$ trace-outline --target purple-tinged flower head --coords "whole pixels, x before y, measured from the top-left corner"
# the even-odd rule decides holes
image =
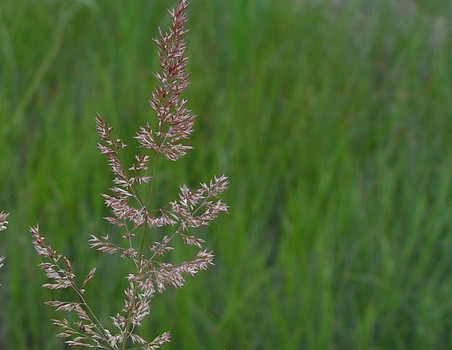
[[[186,71],[187,65],[187,58],[184,54],[186,48],[185,37],[186,32],[185,25],[187,18],[184,12],[188,6],[187,2],[182,0],[174,10],[169,11],[172,22],[169,32],[164,33],[160,30],[159,38],[154,40],[158,48],[158,55],[162,72],[154,74],[159,82],[152,95],[150,105],[158,119],[157,131],[152,130],[149,124],[139,130],[136,137],[141,147],[154,150],[158,154],[162,154],[168,159],[175,161],[193,147],[182,143],[182,139],[189,139],[193,131],[195,116],[186,106],[187,101],[180,98],[181,93],[186,89],[189,83],[189,76]]]

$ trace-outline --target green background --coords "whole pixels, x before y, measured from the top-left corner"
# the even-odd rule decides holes
[[[223,197],[230,206],[230,214],[222,216],[201,233],[216,256],[216,266],[188,280],[185,288],[156,295],[145,332],[151,337],[170,329],[174,339],[165,349],[452,349],[452,2],[448,0],[193,0],[189,12],[188,54],[191,83],[185,95],[198,118],[191,144],[196,148],[178,163],[163,163],[157,176],[158,201],[172,200],[183,183],[194,185],[226,172],[232,184]],[[89,234],[105,234],[111,229],[101,218],[106,215],[101,196],[112,185],[105,159],[97,152],[94,116],[97,112],[115,127],[116,134],[132,144],[135,131],[154,116],[147,105],[158,64],[152,38],[169,23],[166,9],[175,4],[168,0],[0,0],[0,210],[11,212],[9,229],[1,234],[0,253],[8,257],[0,279],[0,350],[64,349],[50,321],[56,314],[42,302],[54,298],[72,298],[71,293],[50,293],[40,287],[45,282],[27,228],[38,223],[49,243],[72,259],[80,277],[96,264],[99,268],[88,295],[103,319],[120,309],[126,266],[119,260],[88,249]]]

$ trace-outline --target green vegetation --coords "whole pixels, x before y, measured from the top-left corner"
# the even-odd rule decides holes
[[[162,200],[176,196],[179,183],[195,184],[225,172],[232,182],[224,198],[230,206],[230,215],[217,219],[205,233],[216,256],[216,266],[188,281],[184,288],[154,298],[149,335],[171,330],[174,339],[165,349],[426,349],[450,349],[452,345],[452,70],[452,2],[445,0],[347,0],[193,0],[189,12],[188,56],[192,82],[185,97],[198,117],[192,143],[197,149],[175,165],[162,163],[157,180]],[[89,234],[106,234],[111,228],[101,218],[106,215],[100,194],[107,192],[111,179],[107,164],[96,148],[95,113],[101,113],[124,139],[153,116],[147,102],[155,82],[156,49],[151,40],[157,36],[157,27],[169,24],[165,10],[175,4],[169,0],[0,0],[0,209],[10,213],[8,229],[3,235],[0,254],[7,257],[1,276],[0,349],[43,350],[63,349],[50,320],[54,311],[41,303],[52,298],[41,286],[43,282],[27,229],[37,222],[54,247],[69,257],[83,277],[98,260],[99,270],[90,287],[97,290],[98,312],[106,315],[121,307],[123,282],[113,261],[88,248]]]

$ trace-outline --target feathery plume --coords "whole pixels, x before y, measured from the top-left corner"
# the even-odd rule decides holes
[[[118,229],[122,234],[91,235],[90,247],[110,255],[116,254],[132,262],[134,268],[126,277],[128,285],[124,292],[123,308],[110,318],[111,324],[106,326],[101,323],[85,297],[85,289],[97,270],[92,268],[80,284],[69,259],[46,244],[37,226],[30,229],[35,251],[46,260],[39,265],[51,282],[42,286],[49,289],[73,289],[79,297],[76,302],[50,301],[46,303],[58,311],[74,313],[77,319],[71,322],[64,318],[52,322],[63,331],[57,335],[65,339],[68,346],[118,350],[131,349],[153,350],[170,341],[170,333],[166,332],[147,342],[138,332],[144,318],[151,314],[151,299],[158,293],[162,293],[169,287],[181,288],[187,276],[193,276],[213,264],[213,253],[204,247],[205,240],[191,233],[194,229],[206,226],[220,214],[229,209],[218,197],[229,186],[226,175],[215,177],[207,183],[201,183],[197,189],[190,189],[185,185],[180,186],[178,198],[168,202],[164,207],[154,207],[152,202],[153,180],[156,175],[160,156],[172,161],[177,160],[193,147],[186,144],[192,133],[195,116],[187,107],[187,101],[180,97],[189,84],[185,52],[186,18],[187,0],[179,0],[176,8],[170,11],[171,24],[168,33],[159,32],[159,38],[154,40],[157,47],[161,71],[155,74],[158,82],[150,101],[150,106],[157,118],[155,131],[148,124],[138,130],[135,136],[138,145],[133,164],[126,166],[121,156],[121,151],[128,146],[119,138],[113,136],[113,127],[108,125],[98,113],[96,117],[96,129],[100,139],[98,149],[106,158],[113,176],[113,183],[109,194],[103,194],[105,206],[110,209],[111,216],[104,218]],[[178,237],[187,245],[198,248],[196,255],[190,260],[174,263],[170,257],[173,248],[170,243]],[[161,238],[152,235],[153,241],[148,247],[145,238],[165,225],[170,233]],[[147,189],[147,196],[142,195]]]

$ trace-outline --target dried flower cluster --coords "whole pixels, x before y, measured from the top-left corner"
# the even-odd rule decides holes
[[[0,231],[2,231],[6,229],[6,225],[8,224],[7,218],[9,215],[9,214],[2,212],[0,212]],[[3,266],[3,263],[5,258],[2,256],[0,256],[0,270]]]
[[[0,231],[2,231],[6,229],[6,225],[8,224],[7,217],[8,219],[9,214],[2,212],[0,212]]]
[[[168,33],[160,33],[159,39],[155,39],[162,72],[155,74],[158,82],[149,105],[158,117],[154,131],[149,124],[140,128],[135,137],[139,144],[134,163],[127,167],[121,158],[121,150],[128,146],[120,139],[112,136],[113,128],[105,123],[99,114],[96,118],[96,128],[101,140],[97,147],[106,158],[114,176],[110,194],[103,194],[105,204],[112,212],[106,220],[120,229],[121,235],[91,236],[90,247],[108,254],[117,254],[133,263],[134,269],[126,277],[128,286],[124,293],[124,303],[121,311],[111,317],[111,325],[107,326],[100,323],[85,297],[85,288],[96,272],[94,267],[78,285],[70,260],[46,244],[37,226],[30,229],[35,250],[46,261],[39,265],[51,282],[45,284],[44,288],[55,289],[72,288],[78,295],[77,302],[51,301],[46,303],[59,311],[71,312],[75,314],[77,321],[71,322],[64,318],[52,322],[63,330],[58,336],[65,338],[67,345],[103,349],[156,349],[170,340],[170,334],[165,332],[149,342],[137,333],[143,319],[151,313],[151,300],[156,292],[162,292],[168,287],[183,287],[185,276],[193,276],[213,263],[213,254],[203,247],[204,240],[192,234],[191,230],[206,226],[221,213],[227,211],[227,207],[217,196],[227,188],[228,180],[224,175],[217,177],[193,190],[184,185],[180,187],[178,198],[159,208],[152,207],[151,202],[154,178],[156,174],[160,155],[172,161],[179,159],[192,147],[184,143],[192,134],[195,117],[186,106],[187,101],[180,97],[188,85],[187,60],[185,56],[186,10],[188,5],[186,0],[179,0],[176,8],[169,12],[171,17],[171,26]],[[179,236],[185,244],[196,247],[199,251],[192,260],[175,263],[171,261],[172,241]],[[147,238],[163,225],[169,228],[163,232],[172,232],[164,237],[151,236],[152,244],[146,245]]]

